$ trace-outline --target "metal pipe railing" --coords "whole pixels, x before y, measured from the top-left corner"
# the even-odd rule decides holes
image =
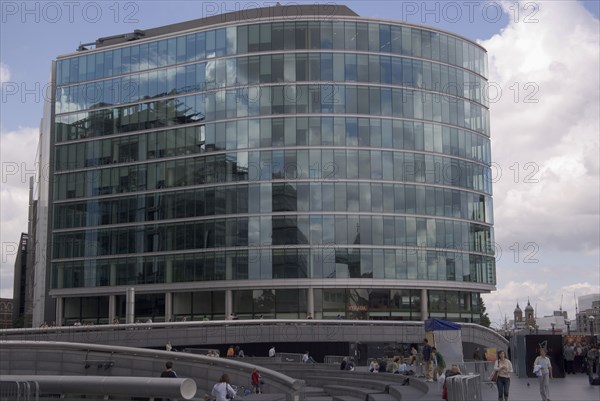
[[[7,379],[3,375],[0,379],[0,401],[35,401],[39,400],[39,384],[34,381],[30,381],[19,379],[15,380]]]
[[[166,397],[181,398],[188,400],[195,396],[197,389],[196,383],[190,378],[152,378],[132,377],[78,376],[32,375],[2,375],[2,381],[23,382],[37,382],[40,394],[57,394],[62,395],[75,394],[138,397]]]
[[[249,377],[254,368],[259,368],[263,377],[273,391],[284,393],[289,400],[294,400],[299,391],[304,385],[304,381],[295,379],[271,369],[259,367],[255,365],[230,358],[216,358],[203,355],[138,348],[117,346],[63,342],[37,341],[0,341],[0,355],[7,358],[11,358],[11,354],[15,356],[20,355],[21,351],[42,352],[46,354],[51,351],[58,353],[63,352],[79,353],[81,357],[81,366],[78,371],[70,372],[77,374],[85,372],[84,365],[88,365],[89,353],[104,354],[117,364],[117,360],[155,361],[159,358],[185,364],[189,367],[194,369],[194,380],[213,380],[212,373],[221,371],[241,377]],[[3,373],[11,373],[9,368]]]
[[[416,330],[423,330],[423,321],[385,321],[363,320],[348,320],[296,319],[253,319],[249,320],[234,320],[200,321],[172,322],[97,325],[91,326],[67,326],[40,328],[0,329],[0,339],[7,340],[13,339],[23,335],[45,335],[55,333],[98,332],[106,332],[134,330],[143,329],[190,328],[226,326],[231,327],[242,326],[246,327],[259,326],[295,326],[299,325],[308,326],[340,326],[345,327],[349,326],[356,327],[368,326],[387,327],[410,327]],[[508,346],[509,342],[503,336],[492,329],[473,323],[459,323],[463,329],[478,330],[486,337]]]

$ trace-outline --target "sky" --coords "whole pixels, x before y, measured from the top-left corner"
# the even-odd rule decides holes
[[[574,317],[575,297],[600,291],[600,177],[599,158],[600,68],[599,1],[510,1],[372,1],[320,2],[328,5],[345,4],[362,16],[422,24],[453,32],[478,42],[487,49],[489,61],[489,92],[491,120],[497,279],[497,290],[483,296],[492,323],[498,327],[507,316],[510,320],[516,303],[526,304],[528,299],[541,317],[561,308]],[[73,52],[82,43],[94,42],[97,38],[235,11],[275,5],[268,1],[145,1],[25,2],[0,0],[0,154],[2,170],[0,185],[0,240],[1,244],[0,297],[12,297],[15,248],[21,233],[27,230],[28,180],[35,168],[38,129],[49,78],[51,62],[56,56]],[[303,3],[280,1],[283,6]]]

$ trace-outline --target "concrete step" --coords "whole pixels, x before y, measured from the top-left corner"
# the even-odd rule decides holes
[[[333,397],[329,396],[305,396],[304,399],[306,401],[333,401]]]
[[[347,386],[343,385],[330,385],[322,387],[334,398],[334,401],[367,401],[368,394],[382,393],[382,391],[358,387]],[[350,397],[353,399],[336,399],[338,397]]]
[[[377,393],[375,394],[369,394],[367,397],[367,401],[401,401],[402,398],[396,398],[395,396],[385,393]]]
[[[364,399],[356,397],[350,396],[333,396],[333,401],[364,401]]]
[[[384,380],[381,376],[373,375],[374,376],[369,378],[347,377],[332,377],[328,375],[322,375],[320,376],[305,376],[304,380],[311,385],[316,386],[326,386],[335,384],[338,385],[346,385],[368,389],[375,390],[378,392],[386,392],[387,387],[390,383]]]

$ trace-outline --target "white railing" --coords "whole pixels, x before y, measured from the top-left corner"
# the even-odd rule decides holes
[[[40,394],[73,395],[92,395],[138,397],[165,397],[182,398],[189,401],[196,395],[197,387],[193,379],[185,378],[148,378],[136,377],[72,376],[36,375],[2,375],[2,381],[37,383]],[[11,401],[20,399],[15,397]]]
[[[39,400],[39,385],[35,380],[31,381],[25,379],[21,377],[12,377],[2,376],[0,379],[0,401],[35,401]]]

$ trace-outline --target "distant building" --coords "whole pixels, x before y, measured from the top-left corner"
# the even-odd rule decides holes
[[[520,307],[518,302],[514,311],[514,320],[509,321],[509,325],[516,330],[522,330],[527,329],[531,331],[539,330],[539,326],[537,326],[534,309],[531,305],[529,299],[527,305],[523,311]]]
[[[8,298],[0,298],[0,329],[12,328],[13,300]]]
[[[592,305],[594,301],[600,301],[600,293],[596,293],[594,294],[590,294],[578,297],[578,305],[579,311],[582,311],[587,310],[592,308]]]
[[[541,317],[536,318],[536,323],[538,327],[538,330],[552,331],[554,329],[555,333],[568,332],[567,328],[568,314],[566,311],[562,311],[553,311],[553,315]]]
[[[514,320],[512,321],[513,325],[511,326],[518,330],[519,330],[524,328],[523,313],[518,303],[518,301],[515,309],[514,312]]]
[[[592,301],[588,308],[585,309],[581,308],[581,302],[579,311],[576,317],[577,325],[577,331],[585,333],[591,333],[591,326],[593,323],[593,333],[600,334],[600,299]],[[592,294],[595,296],[600,298],[600,294]],[[583,305],[587,305],[587,303]],[[589,318],[593,317],[593,319]]]
[[[28,255],[29,237],[27,233],[22,233],[19,243],[19,250],[16,257],[14,267],[13,303],[11,320],[12,319],[12,327],[31,327],[32,292],[33,284],[32,269],[28,269]]]

